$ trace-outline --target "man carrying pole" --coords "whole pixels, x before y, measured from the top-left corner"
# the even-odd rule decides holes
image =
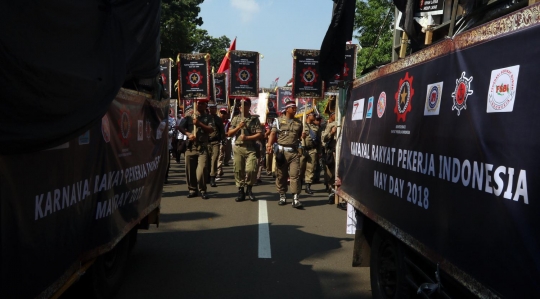
[[[311,185],[314,180],[316,167],[318,162],[318,149],[320,141],[320,131],[319,126],[315,123],[316,119],[316,113],[314,109],[313,111],[307,114],[307,118],[305,117],[304,127],[302,135],[303,149],[304,153],[303,157],[304,161],[303,168],[305,170],[304,175],[306,185],[305,190],[307,194],[313,194],[313,191],[311,189]]]
[[[185,155],[185,169],[187,183],[189,192],[187,198],[197,197],[200,191],[202,199],[208,199],[206,183],[205,171],[208,153],[209,134],[214,131],[211,125],[212,117],[206,113],[207,103],[204,101],[197,103],[197,101],[193,104],[195,105],[193,115],[185,117],[179,125],[179,129],[182,134],[186,135],[188,139],[188,143]]]
[[[227,134],[230,138],[235,135],[236,139],[233,151],[234,153],[234,172],[236,185],[238,188],[238,196],[235,201],[239,202],[244,201],[247,193],[251,201],[257,201],[252,192],[252,188],[256,181],[257,170],[256,143],[263,135],[261,125],[258,116],[250,115],[251,100],[246,98],[241,101],[241,109],[240,114],[234,117],[231,122],[230,128]],[[243,187],[247,188],[246,192]]]

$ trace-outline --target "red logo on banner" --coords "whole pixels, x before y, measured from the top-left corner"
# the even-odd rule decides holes
[[[302,70],[301,82],[305,85],[313,86],[314,83],[317,82],[318,74],[317,74],[315,69],[313,69],[310,67],[309,67]]]
[[[473,94],[473,90],[471,90],[471,81],[473,80],[473,76],[468,77],[470,78],[465,77],[465,72],[462,72],[461,77],[456,80],[456,86],[455,91],[451,94],[454,100],[454,104],[451,110],[457,110],[457,115],[459,116],[462,109],[466,109],[466,101],[469,95]]]
[[[201,85],[203,81],[203,77],[201,73],[200,72],[196,70],[191,70],[193,71],[188,72],[187,77],[186,75],[187,82],[191,87],[192,88],[196,88],[200,86],[198,85]]]
[[[215,90],[216,96],[217,98],[221,98],[222,94],[222,92],[221,88],[217,85],[215,85]]]
[[[401,121],[405,122],[407,113],[411,111],[412,107],[412,98],[414,95],[414,89],[412,88],[413,76],[409,77],[408,71],[404,78],[400,80],[399,84],[399,88],[395,95],[396,105],[394,111],[397,115],[397,122]]]
[[[247,67],[239,68],[236,74],[237,81],[241,82],[243,84],[247,84],[253,80],[251,72]]]
[[[129,144],[129,140],[131,128],[131,126],[130,111],[124,105],[120,110],[120,114],[121,116],[118,121],[118,122],[120,129],[118,135],[121,140],[122,144],[127,147]]]

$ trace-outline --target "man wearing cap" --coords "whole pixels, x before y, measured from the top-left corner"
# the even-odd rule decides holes
[[[185,170],[187,183],[189,192],[187,197],[190,198],[197,196],[200,191],[202,199],[209,199],[206,190],[206,178],[205,173],[208,151],[209,134],[215,131],[210,124],[212,121],[212,117],[206,113],[207,103],[200,101],[197,106],[197,111],[194,111],[194,116],[185,116],[179,125],[179,129],[188,139],[188,143],[185,155]]]
[[[235,201],[239,202],[244,201],[247,193],[251,201],[257,201],[252,192],[252,188],[256,181],[257,170],[256,143],[263,135],[260,121],[258,115],[250,115],[251,99],[243,99],[243,112],[233,118],[228,133],[229,137],[236,136],[235,146],[233,150],[234,154],[234,159],[233,157],[235,181],[238,188],[238,196]],[[244,192],[244,186],[248,189]]]
[[[278,117],[274,123],[266,147],[268,153],[272,151],[272,145],[277,138],[277,146],[275,147],[276,165],[276,186],[280,196],[278,204],[281,206],[286,205],[287,179],[290,178],[290,187],[293,194],[293,199],[292,208],[302,208],[302,204],[299,200],[299,194],[301,191],[301,185],[299,180],[300,172],[300,155],[298,151],[299,140],[302,133],[302,122],[295,117],[297,107],[294,101],[288,100],[285,106],[285,113]]]
[[[212,118],[212,122],[210,123],[214,130],[209,136],[210,148],[209,153],[212,155],[208,157],[210,177],[210,184],[212,187],[216,187],[216,180],[218,159],[220,151],[220,146],[222,142],[225,138],[225,133],[223,123],[221,118],[217,114],[217,105],[213,102],[209,102],[208,107]]]
[[[325,129],[322,135],[322,139],[325,144],[325,160],[326,168],[325,177],[330,189],[330,193],[329,197],[328,204],[334,204],[334,198],[333,193],[335,182],[335,158],[336,138],[337,124],[335,120],[335,113],[331,112]]]
[[[229,116],[227,108],[220,108],[220,117],[224,128],[225,136],[221,143],[220,147],[220,151],[218,159],[217,172],[216,181],[219,181],[223,175],[223,166],[228,166],[231,156],[232,147],[230,137],[227,137],[227,133],[229,129],[230,125]]]
[[[318,148],[320,144],[320,131],[319,126],[315,124],[316,118],[316,112],[312,112],[307,115],[306,122],[306,126],[305,126],[301,137],[303,141],[304,145],[303,146],[304,154],[301,160],[303,160],[301,164],[302,165],[301,169],[304,170],[306,187],[305,191],[309,194],[313,194],[313,191],[311,189],[311,185],[314,179],[318,155]]]

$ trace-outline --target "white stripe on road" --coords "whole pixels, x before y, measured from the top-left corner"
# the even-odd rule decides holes
[[[271,258],[271,250],[270,243],[269,226],[268,219],[267,204],[267,200],[259,200],[259,237],[258,258]]]

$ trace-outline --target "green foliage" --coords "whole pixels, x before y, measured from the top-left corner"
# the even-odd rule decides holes
[[[394,8],[392,0],[357,0],[355,20],[355,30],[357,34],[355,36],[359,41],[362,48],[358,56],[357,63],[357,77],[359,77],[363,70],[391,62],[392,54],[392,45],[394,21]]]
[[[226,53],[230,45],[231,41],[227,36],[223,36],[216,38],[209,36],[207,31],[202,29],[197,29],[194,35],[196,43],[194,49],[195,52],[204,53],[209,53],[211,58],[210,63],[210,67],[215,69],[215,72],[217,72],[222,60]]]
[[[194,49],[196,44],[195,33],[197,26],[201,26],[203,22],[202,18],[198,16],[200,10],[199,6],[204,0],[162,0],[161,23],[161,58],[168,57],[176,60],[177,53],[191,53]]]

